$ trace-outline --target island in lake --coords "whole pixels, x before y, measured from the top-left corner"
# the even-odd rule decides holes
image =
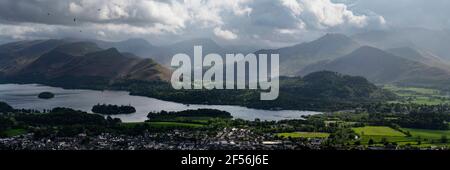
[[[136,112],[136,110],[133,106],[127,105],[129,106],[121,105],[123,106],[112,105],[108,104],[110,105],[102,104],[103,105],[98,104],[94,106],[93,105],[92,112],[106,115],[110,115],[125,114],[131,114]]]
[[[49,99],[54,98],[55,95],[51,92],[43,92],[39,94],[38,97],[38,98],[43,99]]]

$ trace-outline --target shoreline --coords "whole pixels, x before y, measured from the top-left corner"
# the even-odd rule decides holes
[[[110,117],[120,118],[125,122],[142,122],[146,120],[146,116],[149,112],[154,111],[167,110],[165,111],[192,110],[206,108],[221,110],[230,112],[236,120],[237,119],[251,120],[258,119],[272,121],[295,119],[301,119],[302,116],[307,115],[323,114],[324,112],[311,111],[307,110],[268,110],[251,108],[243,106],[229,105],[216,105],[194,104],[187,104],[163,100],[146,96],[134,95],[130,95],[128,91],[118,90],[99,90],[85,89],[65,88],[52,86],[36,83],[26,84],[28,83],[1,83],[0,85],[23,85],[42,86],[52,88],[57,88],[63,90],[71,90],[84,91],[83,96],[92,96],[90,95],[101,97],[99,98],[94,98],[94,101],[89,101],[83,102],[78,106],[66,106],[72,103],[74,98],[70,97],[72,101],[67,101],[67,103],[62,102],[59,106],[71,108],[84,111],[91,113],[90,108],[92,103],[94,105],[97,103],[114,104],[127,104],[127,102],[131,102],[134,107],[139,108],[136,113],[124,115],[115,115]],[[54,101],[42,101],[37,103],[36,108],[28,108],[29,109],[35,109],[39,110],[48,105],[52,105]],[[126,95],[132,98],[124,98],[122,99],[129,100],[122,103],[116,103],[121,101],[119,100],[109,100],[112,96],[120,100],[122,95]],[[97,94],[103,92],[112,92],[104,94],[107,95],[102,97]],[[27,107],[14,106],[18,108],[27,108]],[[51,109],[49,106],[44,109]],[[27,105],[22,103],[18,105]],[[156,104],[155,106],[151,106],[152,104]]]

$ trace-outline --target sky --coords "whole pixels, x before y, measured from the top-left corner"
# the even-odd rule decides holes
[[[278,47],[311,40],[328,32],[351,34],[364,31],[371,30],[413,27],[420,27],[439,30],[450,28],[450,1],[446,0],[0,0],[0,42],[21,40],[74,37],[81,38],[92,38],[110,41],[119,41],[131,38],[143,38],[156,45],[170,44],[178,41],[196,38],[210,38],[222,44]]]

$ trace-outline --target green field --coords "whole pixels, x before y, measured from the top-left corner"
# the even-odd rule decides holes
[[[410,103],[421,104],[434,105],[450,103],[450,96],[442,94],[441,91],[434,89],[429,88],[407,87],[403,87],[391,85],[386,85],[382,88],[391,91],[400,97],[400,98],[394,101],[389,101],[392,103]]]
[[[410,142],[414,141],[401,132],[386,126],[364,126],[366,127],[352,128],[360,137],[360,140],[362,144],[367,145],[371,139],[373,140],[375,144],[378,144],[382,143],[383,139],[390,142],[398,142],[396,143],[403,142]]]
[[[330,135],[329,133],[313,132],[291,132],[289,133],[281,133],[275,134],[279,137],[286,138],[290,137],[293,138],[326,138]]]
[[[28,132],[24,129],[12,129],[4,131],[1,133],[3,136],[10,137],[21,135],[26,133]]]
[[[441,140],[442,136],[450,137],[450,130],[430,130],[420,129],[402,128],[403,133],[401,132],[386,126],[368,126],[360,128],[352,128],[361,137],[360,140],[363,145],[367,145],[370,139],[374,140],[374,144],[381,144],[383,140],[391,143],[394,142],[400,145],[404,145],[409,144],[414,146],[423,147],[446,145],[446,146],[450,145],[450,141],[447,141],[447,143],[442,143]],[[403,132],[409,132],[411,136],[408,136],[405,134]]]
[[[432,130],[420,129],[402,128],[403,131],[407,131],[414,137],[419,137],[429,139],[439,139],[443,136],[448,136],[446,137],[450,138],[450,130]]]
[[[398,137],[402,137],[407,136],[401,132],[400,132],[389,127],[383,126],[364,126],[366,127],[353,128],[354,131],[358,134],[362,136],[383,136]]]

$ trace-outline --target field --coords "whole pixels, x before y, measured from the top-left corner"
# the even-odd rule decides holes
[[[364,126],[366,127],[353,128],[354,131],[358,134],[362,136],[388,136],[401,137],[406,136],[404,133],[400,132],[389,127],[381,126]]]
[[[292,138],[326,138],[331,134],[326,133],[314,132],[292,132],[288,133],[278,133],[277,136],[285,138],[291,137]]]
[[[406,87],[403,87],[391,85],[386,85],[382,88],[391,91],[398,95],[400,99],[393,101],[389,101],[392,103],[410,103],[421,104],[434,105],[450,103],[450,98],[449,94],[446,94],[438,90],[429,88]]]
[[[1,134],[2,136],[11,137],[21,135],[26,133],[28,132],[24,129],[9,129],[11,130],[7,130],[1,133],[3,134]]]
[[[370,140],[372,140],[374,144],[382,144],[383,140],[389,142],[393,142],[406,144],[406,143],[416,141],[411,137],[407,137],[407,135],[401,132],[386,126],[365,126],[367,127],[353,128],[353,129],[360,137],[361,144],[366,145],[368,145]]]
[[[443,135],[444,136],[450,137],[450,130],[434,130],[418,129],[405,128],[401,129],[404,131],[408,131],[413,137],[419,137],[429,139],[441,139]]]
[[[442,136],[450,137],[450,130],[443,131],[441,130],[433,130],[417,129],[403,128],[400,130],[404,132],[402,132],[385,126],[367,126],[360,128],[352,128],[361,138],[360,140],[362,145],[368,145],[371,138],[375,145],[380,144],[384,141],[392,143],[396,143],[399,145],[406,145],[408,144],[413,146],[424,147],[444,145],[450,145],[450,141],[445,142],[447,143],[442,143]],[[410,136],[406,135],[407,132],[409,132]]]

